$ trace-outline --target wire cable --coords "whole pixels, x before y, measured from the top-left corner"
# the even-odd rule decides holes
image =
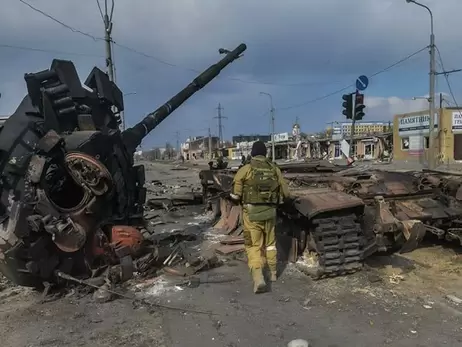
[[[93,39],[95,41],[100,41],[105,39],[79,30],[68,25],[45,12],[35,7],[24,0],[19,0],[19,1],[35,11],[43,15],[73,32],[78,33]],[[269,82],[251,81],[229,77],[221,77],[221,78],[233,81],[249,84],[269,85],[290,87],[301,86],[309,86],[338,83],[339,82],[318,82],[294,84],[282,84]],[[134,49],[112,40],[112,43],[117,46],[125,49],[137,54],[154,60],[162,64],[173,67],[180,68],[196,73],[201,73],[201,71],[195,69],[187,68],[171,63],[159,58]],[[343,88],[337,90],[328,94],[308,101],[300,104],[293,105],[288,107],[280,108],[277,110],[287,110],[301,107],[314,102],[322,100],[342,92],[355,85],[351,84]],[[428,46],[418,51],[413,53],[385,68],[369,76],[371,78],[387,71],[409,59],[428,48]],[[112,6],[110,16],[112,17],[114,6],[114,1],[112,1]],[[107,0],[105,0],[105,5],[107,10]],[[99,2],[98,5],[100,7]]]
[[[13,45],[5,44],[0,44],[0,48],[6,48],[22,50],[33,51],[47,53],[59,54],[68,55],[82,56],[95,57],[100,57],[104,58],[104,56],[95,54],[87,53],[70,52],[55,50],[44,49],[29,47]]]
[[[288,84],[260,81],[244,80],[244,79],[229,77],[218,76],[216,77],[228,80],[233,81],[249,84],[266,85],[288,87],[303,87],[325,85],[329,85],[339,83],[341,81],[320,82],[308,82]],[[179,68],[196,73],[200,73],[203,72],[196,69],[180,66],[176,64],[168,62],[155,56],[145,53],[124,45],[117,42],[113,41],[113,44],[119,47],[131,52],[145,57],[156,61],[167,66]]]
[[[462,112],[460,109],[456,99],[451,85],[449,81],[449,74],[447,73],[446,72],[442,58],[439,48],[435,45],[438,55],[439,59],[443,72],[448,88],[450,94],[452,98],[454,103],[456,106],[458,110],[460,115],[462,116]]]
[[[287,84],[270,82],[246,80],[237,78],[222,76],[216,76],[220,78],[247,84],[268,85],[286,87],[304,87],[326,85],[340,83],[340,81],[322,82],[310,82]],[[153,60],[161,64],[185,70],[196,73],[202,73],[199,70],[181,66],[167,61],[152,55],[148,54],[112,40],[113,45],[114,45],[136,54]],[[83,35],[92,39],[95,41],[104,41],[105,39],[80,30],[66,24],[60,20],[28,3],[24,0],[18,0],[27,6],[31,9],[43,15],[71,31]],[[98,0],[97,1],[98,8],[103,18],[104,22],[104,17],[101,6]],[[112,6],[110,14],[111,19],[113,14],[114,2],[112,2]],[[105,5],[107,8],[107,0],[105,0]]]
[[[19,0],[19,1],[33,10],[41,14],[55,22],[70,30],[75,33],[78,33],[85,36],[90,38],[96,41],[104,40],[104,38],[97,37],[88,33],[82,31],[72,27],[57,19],[43,11],[35,7],[27,2],[23,0]]]
[[[279,111],[284,110],[288,110],[301,107],[315,102],[323,100],[329,97],[340,93],[350,88],[355,86],[355,84],[351,84],[347,86],[329,93],[325,95],[315,98],[299,104],[292,105],[287,107],[280,108],[276,109]],[[425,50],[429,48],[427,46],[403,58],[381,70],[378,71],[369,76],[369,78],[372,78],[390,70],[391,69],[411,58]]]
[[[101,6],[99,0],[96,0],[97,5],[101,16],[103,23],[104,21],[104,17]]]

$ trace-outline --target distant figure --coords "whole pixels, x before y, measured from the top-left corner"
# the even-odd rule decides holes
[[[266,158],[267,151],[264,142],[258,141],[253,144],[250,162],[239,169],[234,178],[232,192],[230,196],[231,200],[242,203],[245,247],[248,259],[248,265],[251,271],[254,283],[254,293],[260,293],[266,291],[266,284],[263,271],[267,264],[270,271],[270,281],[277,281],[277,255],[275,229],[276,221],[276,207],[290,197],[287,185],[283,178],[280,170],[270,159]]]

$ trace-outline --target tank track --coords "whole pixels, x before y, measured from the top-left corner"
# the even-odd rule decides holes
[[[315,279],[319,279],[325,277],[331,277],[340,276],[353,273],[362,269],[363,263],[364,235],[360,224],[358,218],[355,214],[348,214],[348,215],[323,218],[316,218],[312,219],[313,227],[310,235],[315,244],[318,258],[318,270],[311,276]]]

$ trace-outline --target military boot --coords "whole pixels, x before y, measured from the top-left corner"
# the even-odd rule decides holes
[[[254,292],[255,294],[262,293],[266,291],[266,284],[264,279],[263,272],[261,268],[256,268],[252,269],[252,275],[254,283]]]

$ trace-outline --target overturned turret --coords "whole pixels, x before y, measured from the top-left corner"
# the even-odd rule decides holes
[[[43,281],[54,282],[57,271],[79,276],[91,273],[93,264],[104,262],[105,250],[111,244],[111,230],[114,225],[134,225],[142,223],[143,206],[146,196],[144,185],[144,166],[133,164],[133,154],[143,138],[184,102],[218,75],[225,67],[238,58],[246,49],[246,44],[241,44],[231,52],[223,51],[227,55],[197,77],[185,88],[154,112],[149,114],[134,127],[121,132],[119,128],[120,120],[119,114],[124,109],[122,92],[103,71],[95,67],[82,86],[72,61],[54,60],[49,70],[25,75],[28,93],[12,116],[6,121],[0,134],[1,199],[0,204],[0,271],[14,283],[27,286],[39,286]],[[121,258],[127,255],[126,249],[114,248],[114,256]]]

